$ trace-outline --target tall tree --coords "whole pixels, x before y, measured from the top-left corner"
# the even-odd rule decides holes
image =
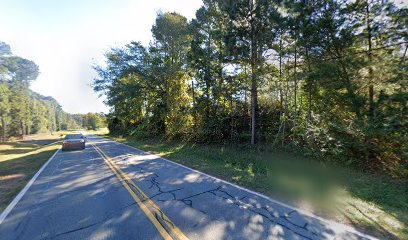
[[[189,49],[191,39],[191,35],[189,31],[188,23],[186,18],[174,12],[172,13],[167,12],[163,14],[158,15],[152,29],[154,40],[150,48],[150,52],[154,62],[159,63],[159,66],[152,72],[151,76],[158,74],[157,70],[161,71],[160,77],[163,82],[162,89],[165,89],[164,102],[165,106],[163,118],[165,117],[164,121],[165,133],[172,135],[178,135],[184,131],[183,129],[186,125],[190,124],[190,120],[186,110],[189,105],[188,90],[188,85],[187,80],[189,76],[187,72],[187,53]]]
[[[7,124],[9,121],[10,102],[9,98],[11,93],[7,82],[1,82],[0,80],[0,121],[1,141],[5,143],[6,139]]]
[[[221,8],[229,17],[231,21],[228,27],[227,39],[227,43],[232,60],[236,62],[243,61],[251,67],[251,144],[256,144],[257,134],[256,128],[257,124],[258,96],[258,73],[262,65],[263,59],[262,55],[267,45],[271,42],[274,37],[273,32],[274,27],[273,20],[278,16],[276,6],[272,2],[267,0],[236,1],[224,0]]]
[[[201,8],[196,13],[196,19],[193,19],[190,25],[193,34],[193,38],[191,42],[191,49],[189,53],[189,63],[192,70],[195,85],[198,90],[203,91],[197,95],[197,104],[193,110],[199,114],[199,122],[195,125],[203,129],[201,137],[211,139],[223,137],[219,134],[225,130],[224,124],[219,124],[220,119],[225,118],[225,112],[231,112],[231,106],[228,110],[225,100],[230,99],[234,94],[229,87],[233,82],[229,76],[230,81],[226,81],[227,76],[224,71],[228,64],[226,60],[224,36],[226,31],[226,18],[221,14],[219,1],[211,0],[206,0]],[[232,101],[228,100],[230,106]],[[226,91],[228,87],[230,91]]]
[[[407,132],[402,130],[406,125],[407,98],[406,89],[407,67],[406,60],[407,48],[407,10],[386,1],[352,1],[330,0],[319,1],[215,0],[205,0],[190,23],[177,13],[160,13],[152,29],[153,40],[147,49],[140,45],[127,46],[109,51],[106,55],[106,68],[97,67],[99,78],[94,81],[95,90],[105,93],[112,109],[108,119],[111,130],[140,135],[161,135],[179,139],[193,139],[197,141],[247,141],[250,135],[252,145],[258,140],[273,143],[281,143],[282,148],[291,147],[348,164],[354,164],[367,168],[381,168],[393,171],[402,166],[402,153],[406,152],[406,146],[395,139],[407,139]],[[250,90],[251,108],[246,107]]]

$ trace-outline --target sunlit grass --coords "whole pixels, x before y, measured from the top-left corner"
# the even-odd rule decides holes
[[[360,227],[370,231],[379,231],[385,233],[392,233],[405,240],[407,236],[406,229],[407,218],[406,211],[402,211],[398,209],[394,209],[386,207],[387,210],[382,209],[382,206],[350,195],[350,193],[346,192],[343,194],[345,194],[337,204],[338,218],[339,221],[346,222],[352,225]],[[400,216],[394,214],[399,211]]]
[[[107,127],[105,128],[101,128],[97,130],[84,130],[84,132],[92,134],[100,135],[104,135],[109,133],[109,131]]]
[[[16,159],[40,153],[44,150],[44,147],[20,147],[26,145],[24,144],[18,143],[15,143],[11,144],[7,144],[4,148],[3,145],[0,145],[0,152],[5,152],[6,149],[8,153],[2,154],[0,154],[0,162],[2,162]]]
[[[397,180],[386,177],[333,166],[323,166],[316,161],[312,161],[303,157],[285,153],[249,151],[230,147],[211,145],[200,145],[172,142],[151,141],[121,138],[114,139],[159,155],[193,168],[262,193],[274,198],[308,210],[327,218],[350,225],[382,239],[408,239],[408,192],[406,180]]]
[[[0,143],[0,162],[14,159],[39,153],[42,147],[47,146],[45,145],[56,143],[54,142],[59,141],[67,134],[73,133],[75,131],[67,130],[65,131],[60,131],[52,133],[43,133],[26,136],[22,139],[9,141],[5,143]]]

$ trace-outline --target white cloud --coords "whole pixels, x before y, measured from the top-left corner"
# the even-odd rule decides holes
[[[26,1],[11,1],[7,3],[0,2],[0,40],[11,45],[13,53],[20,56],[34,61],[39,65],[41,73],[37,80],[32,83],[31,88],[41,94],[51,96],[57,99],[65,111],[73,113],[100,112],[107,112],[108,108],[89,86],[95,74],[92,69],[92,63],[103,63],[103,53],[111,47],[124,45],[132,40],[140,41],[147,46],[151,38],[150,30],[158,11],[176,11],[190,19],[195,16],[195,11],[199,8],[202,2],[198,0],[176,0],[132,1],[128,0],[112,1],[99,1],[95,0],[64,2],[63,6],[60,1],[43,0],[35,1],[24,0]]]

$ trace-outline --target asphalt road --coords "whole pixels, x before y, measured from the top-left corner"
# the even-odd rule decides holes
[[[88,136],[89,141],[84,151],[58,152],[41,173],[33,184],[0,225],[0,239],[164,239],[316,239],[364,239],[368,237],[343,226],[318,218],[257,194],[150,154],[113,141],[94,136]]]

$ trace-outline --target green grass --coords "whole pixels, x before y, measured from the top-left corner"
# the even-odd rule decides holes
[[[0,211],[4,210],[7,206],[18,193],[27,183],[32,177],[60,146],[60,142],[61,137],[70,131],[65,131],[63,132],[57,132],[53,134],[40,134],[28,136],[23,140],[13,141],[4,143],[0,143]]]
[[[102,135],[108,134],[109,132],[108,128],[106,127],[102,128],[97,129],[99,130],[85,130],[84,132],[91,134]]]
[[[111,137],[115,140],[162,156],[174,161],[264,194],[274,198],[313,212],[324,217],[353,226],[363,231],[383,239],[408,239],[408,185],[406,180],[398,180],[387,177],[334,166],[324,166],[316,161],[292,154],[240,149],[233,147],[214,145],[202,145],[161,141]]]

